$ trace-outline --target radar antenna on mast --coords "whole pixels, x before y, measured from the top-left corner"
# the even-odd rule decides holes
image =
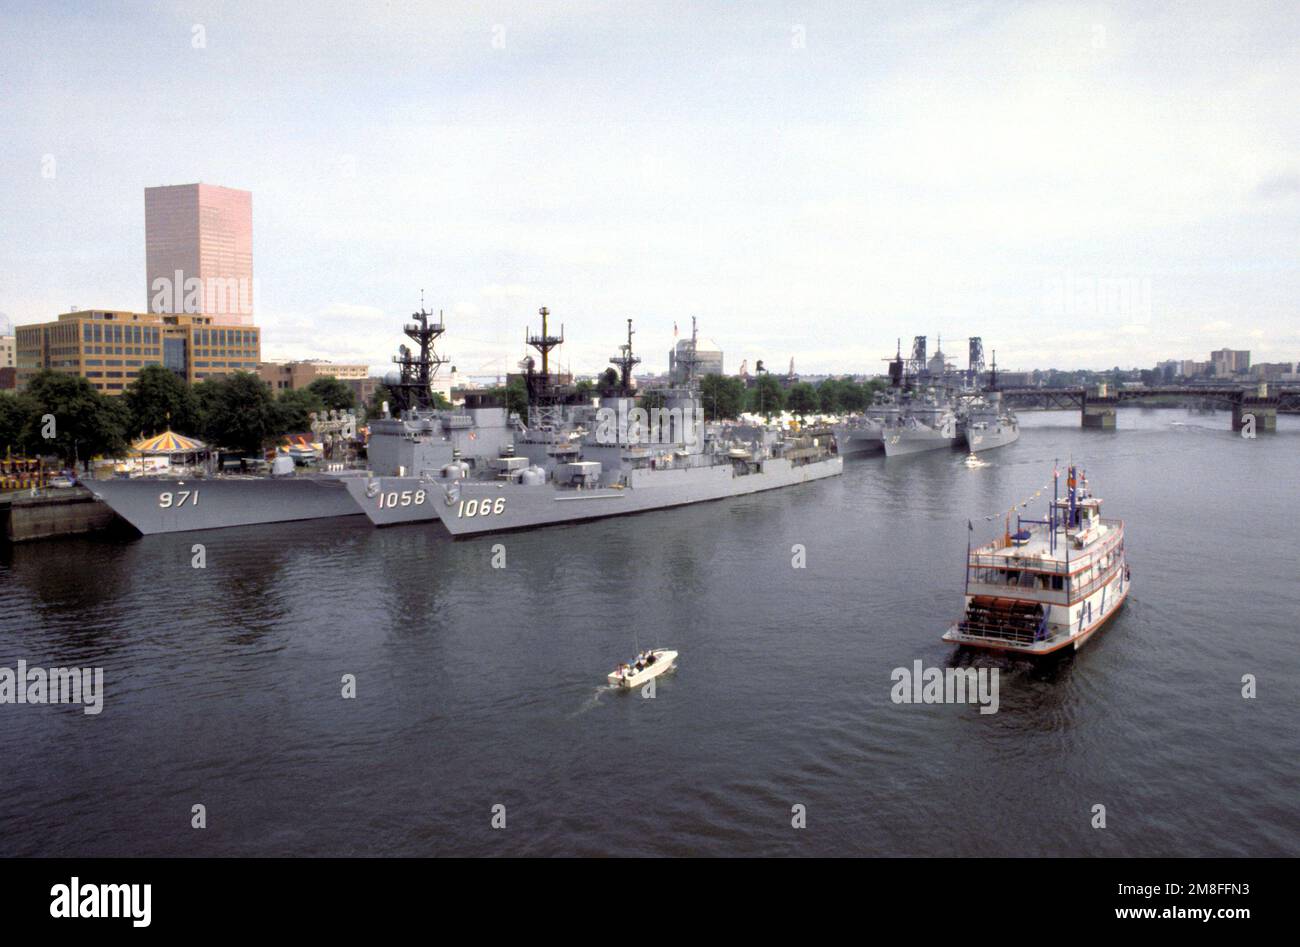
[[[696,384],[698,368],[701,361],[698,355],[698,337],[696,317],[692,316],[692,332],[689,347],[689,354],[677,355],[676,362],[684,367],[685,371],[684,382],[686,387],[690,388]]]
[[[633,367],[641,362],[641,359],[633,354],[633,348],[632,337],[634,333],[632,327],[633,319],[627,318],[627,342],[619,347],[620,355],[610,359],[611,364],[619,367],[622,393],[627,395],[632,393],[631,376]]]
[[[902,387],[904,381],[905,371],[904,367],[905,363],[901,353],[901,337],[897,341],[897,346],[896,355],[891,359],[886,359],[889,363],[888,373],[890,378],[890,386],[895,389]]]
[[[400,410],[430,410],[434,407],[432,388],[432,381],[438,369],[450,360],[436,353],[435,342],[445,331],[441,310],[437,323],[430,323],[431,313],[424,309],[422,289],[420,310],[411,316],[415,321],[404,325],[404,332],[418,347],[418,354],[414,354],[406,345],[399,346],[399,355],[392,358],[399,368],[399,382],[393,394]]]
[[[539,309],[542,320],[542,330],[539,336],[526,335],[526,344],[536,349],[540,353],[542,373],[546,378],[549,385],[549,357],[551,350],[562,344],[564,340],[564,333],[562,324],[560,336],[551,336],[548,331],[548,325],[549,309],[544,306]]]
[[[558,427],[562,419],[558,389],[558,378],[552,378],[550,371],[550,352],[564,342],[563,324],[559,336],[551,335],[548,327],[549,309],[543,305],[539,310],[542,320],[541,335],[530,335],[526,329],[526,344],[536,349],[541,357],[541,375],[535,374],[531,365],[528,369],[526,382],[528,390],[530,423],[542,429],[554,429]]]

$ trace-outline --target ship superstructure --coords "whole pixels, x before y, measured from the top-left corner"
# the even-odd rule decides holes
[[[994,351],[988,384],[982,393],[964,399],[958,413],[958,426],[961,440],[966,449],[973,453],[1005,446],[1019,439],[1019,422],[1013,411],[1004,404],[997,380],[996,352]]]
[[[403,331],[420,347],[417,354],[402,346],[394,360],[399,366],[399,376],[388,385],[396,401],[382,417],[371,420],[369,445],[370,471],[363,477],[350,479],[345,485],[355,504],[376,526],[435,519],[433,496],[422,482],[452,466],[465,472],[488,470],[514,455],[515,441],[522,429],[512,422],[502,401],[491,394],[467,393],[463,409],[435,407],[432,385],[438,369],[449,360],[435,348],[445,329],[441,313],[436,324],[422,307]]]
[[[927,359],[926,336],[917,336],[914,340],[911,357],[905,362],[902,383],[896,398],[897,412],[881,425],[880,438],[885,454],[890,457],[924,452],[953,446],[957,436],[957,420],[950,392],[946,384],[947,365],[940,347],[933,358]]]
[[[681,383],[646,393],[638,400],[624,384],[600,397],[593,428],[570,440],[578,447],[577,457],[547,466],[531,462],[493,477],[473,476],[451,469],[439,481],[438,515],[454,537],[614,516],[712,500],[806,482],[842,473],[842,458],[833,453],[830,435],[793,437],[763,428],[705,430],[695,367],[687,363]],[[630,333],[622,357],[632,358]]]

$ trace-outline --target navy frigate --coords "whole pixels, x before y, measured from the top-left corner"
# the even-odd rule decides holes
[[[548,335],[544,310],[542,335],[528,338],[541,355],[541,373],[528,366],[529,415],[527,428],[515,439],[514,453],[478,472],[459,462],[390,485],[389,490],[425,490],[444,525],[455,537],[595,519],[714,500],[808,482],[842,473],[843,464],[830,435],[792,436],[771,428],[733,425],[712,426],[706,431],[698,385],[698,367],[690,353],[679,359],[686,376],[682,382],[643,394],[639,405],[630,369],[641,360],[633,354],[630,319],[627,342],[612,361],[619,366],[619,383],[603,393],[586,426],[574,424],[577,413],[564,411],[568,398],[549,370],[549,353],[563,338]]]

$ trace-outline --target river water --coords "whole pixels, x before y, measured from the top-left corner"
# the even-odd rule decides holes
[[[0,665],[103,667],[105,696],[98,716],[72,706],[0,705],[0,855],[760,854],[907,855],[1300,855],[1297,795],[1300,719],[1296,514],[1300,419],[1282,417],[1278,433],[1247,440],[1230,434],[1227,414],[1123,410],[1117,432],[1082,431],[1076,412],[1025,413],[1020,443],[986,455],[989,467],[968,470],[957,451],[893,459],[848,459],[843,477],[771,493],[624,518],[452,543],[437,525],[372,529],[364,518],[154,537],[108,535],[0,548]],[[1084,465],[1108,516],[1124,518],[1134,590],[1121,613],[1080,652],[1047,665],[979,657],[999,672],[999,710],[892,702],[894,668],[947,665],[954,652],[939,636],[960,611],[968,517],[983,540],[998,531],[985,517],[1033,494],[1068,457]],[[615,663],[650,645],[680,650],[679,668],[658,680],[654,698],[605,691],[602,678]],[[342,698],[342,677],[355,674],[356,698]],[[206,829],[191,828],[193,806],[205,806]],[[205,545],[206,569],[193,569],[194,543]],[[1257,697],[1243,698],[1243,675],[1255,675]],[[795,543],[805,547],[806,569],[792,568]],[[492,568],[493,546],[504,546],[505,568]],[[802,806],[807,828],[792,828],[794,806]],[[1106,827],[1093,827],[1096,805],[1105,806]]]

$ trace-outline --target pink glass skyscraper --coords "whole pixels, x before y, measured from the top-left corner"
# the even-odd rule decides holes
[[[253,325],[252,216],[252,194],[247,191],[198,183],[145,188],[147,289],[150,312],[177,313],[201,313],[209,315],[215,325]]]

